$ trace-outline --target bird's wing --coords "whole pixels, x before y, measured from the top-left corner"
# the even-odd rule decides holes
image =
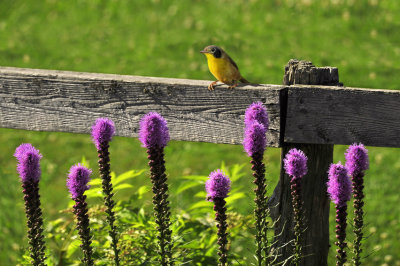
[[[239,70],[237,65],[233,60],[227,53],[226,55],[231,64],[238,70]]]

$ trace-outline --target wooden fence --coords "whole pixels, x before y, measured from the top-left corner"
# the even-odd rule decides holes
[[[305,253],[309,255],[303,260],[302,265],[326,265],[329,246],[328,220],[329,216],[329,202],[326,192],[327,171],[333,157],[333,145],[361,142],[365,145],[387,147],[400,147],[400,91],[351,88],[345,87],[339,82],[338,69],[329,67],[316,68],[309,62],[290,60],[285,69],[283,85],[246,85],[230,90],[225,85],[219,86],[212,92],[207,90],[208,81],[101,74],[5,67],[0,67],[0,127],[40,131],[57,131],[79,133],[87,133],[97,117],[108,117],[114,121],[119,136],[137,137],[140,118],[149,111],[157,111],[167,119],[172,139],[176,140],[218,143],[242,144],[244,111],[252,102],[261,101],[266,106],[270,117],[270,129],[267,135],[269,147],[282,147],[282,158],[290,148],[296,147],[302,149],[309,158],[309,172],[304,181],[303,191],[307,230],[304,237]],[[276,231],[281,232],[284,227],[291,224],[291,204],[289,178],[281,169],[280,180],[269,202],[272,209],[271,216],[277,220]],[[277,242],[284,243],[292,239],[292,230],[284,230]],[[292,251],[287,249],[282,251],[284,258]]]

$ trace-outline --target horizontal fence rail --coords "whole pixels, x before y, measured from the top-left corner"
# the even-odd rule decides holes
[[[306,85],[250,85],[229,89],[225,85],[219,86],[212,92],[207,90],[208,81],[146,77],[47,70],[0,67],[0,127],[40,131],[59,131],[77,133],[89,133],[91,126],[97,117],[109,117],[115,122],[118,136],[137,137],[139,120],[146,112],[157,111],[167,119],[172,139],[177,140],[218,143],[241,144],[243,136],[243,127],[244,111],[252,102],[262,101],[267,108],[270,116],[270,129],[268,135],[268,146],[279,147],[284,143],[350,144],[356,141],[373,146],[400,147],[400,91],[350,88],[334,86]]]
[[[283,87],[274,85],[246,86],[234,90],[218,87],[212,92],[206,90],[209,82],[205,81],[102,74],[0,67],[0,127],[41,131],[59,131],[77,133],[90,133],[90,127],[98,117],[108,117],[115,122],[118,136],[137,137],[140,118],[145,114],[152,111],[158,111],[168,122],[171,139],[178,140],[218,143],[241,144],[243,136],[243,123],[245,110],[252,102],[261,101],[267,106],[270,116],[270,130],[268,134],[268,145],[278,147],[280,142],[280,97]]]

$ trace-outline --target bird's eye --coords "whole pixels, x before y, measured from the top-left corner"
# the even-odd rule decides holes
[[[211,51],[213,54],[216,50],[216,48],[212,48]]]

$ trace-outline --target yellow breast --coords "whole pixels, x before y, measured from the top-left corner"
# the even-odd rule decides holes
[[[212,54],[205,54],[207,58],[208,64],[209,69],[216,79],[224,83],[228,84],[232,84],[236,81],[240,79],[240,75],[238,70],[232,65],[228,59],[223,57],[219,58],[215,58]]]

